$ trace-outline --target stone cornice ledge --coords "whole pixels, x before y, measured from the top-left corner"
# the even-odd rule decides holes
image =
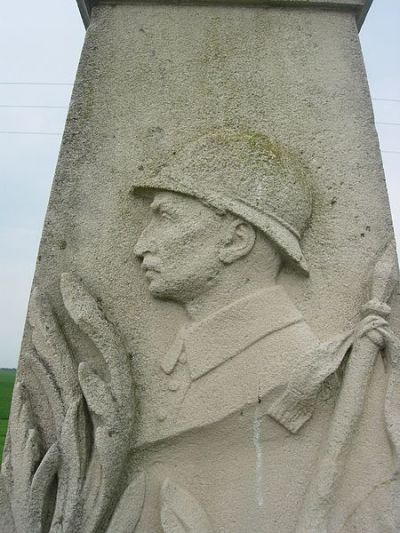
[[[85,26],[89,25],[90,17],[90,13],[93,6],[100,3],[105,4],[149,3],[161,3],[166,4],[168,3],[188,5],[193,4],[211,4],[254,5],[276,6],[309,7],[323,7],[340,9],[354,9],[357,14],[357,19],[358,27],[360,28],[368,12],[373,0],[77,0],[78,5]]]

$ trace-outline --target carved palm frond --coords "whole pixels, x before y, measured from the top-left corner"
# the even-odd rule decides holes
[[[78,326],[93,342],[107,365],[109,380],[105,380],[84,362],[79,365],[79,382],[88,406],[94,429],[94,454],[89,468],[88,481],[98,476],[97,484],[90,481],[86,485],[86,495],[84,499],[87,506],[83,525],[85,533],[97,533],[104,530],[104,525],[110,517],[110,503],[117,501],[121,489],[120,485],[128,455],[134,417],[134,410],[131,373],[127,353],[115,328],[106,318],[94,299],[72,274],[63,274],[61,280],[61,290],[65,306],[71,317]]]
[[[161,522],[164,533],[212,533],[213,530],[207,515],[200,503],[188,492],[175,483],[174,483],[167,478],[163,484],[161,491]]]
[[[88,450],[87,439],[87,430],[82,398],[80,398],[71,403],[66,415],[62,428],[59,442],[61,453],[61,462],[58,474],[58,484],[57,503],[51,527],[51,531],[57,531],[58,525],[62,525],[62,529],[63,533],[75,533],[81,527],[82,517],[82,505],[81,500],[83,484],[86,472],[88,459],[87,454]]]
[[[144,473],[139,473],[128,486],[125,490],[116,508],[112,519],[107,530],[108,533],[133,533],[135,530],[141,516],[144,502],[145,492],[145,477]]]
[[[31,332],[31,343],[23,357],[27,383],[17,380],[10,419],[9,438],[0,478],[0,509],[9,533],[99,533],[106,530],[112,516],[112,531],[133,532],[140,517],[144,496],[144,475],[137,476],[125,491],[115,513],[113,512],[124,488],[126,464],[134,419],[132,383],[128,358],[119,336],[97,305],[95,300],[73,276],[64,274],[61,286],[65,305],[71,317],[83,333],[89,336],[107,365],[109,378],[104,380],[84,362],[78,368],[48,299],[35,288],[32,294],[28,315]],[[49,406],[45,413],[32,411],[38,404]],[[116,529],[116,523],[125,529]]]
[[[70,351],[48,299],[36,287],[33,291],[28,314],[28,318],[31,328],[34,351],[26,356],[27,363],[41,385],[43,395],[47,397],[53,416],[58,453],[57,468],[57,491],[55,507],[50,530],[55,532],[61,523],[65,533],[76,531],[80,524],[80,499],[87,458],[87,446],[85,440],[87,432],[85,416],[83,412],[82,397],[77,376],[77,371],[73,356]],[[36,531],[41,532],[43,527],[41,516],[45,512],[38,509],[38,498],[32,511],[32,522],[38,525]],[[52,479],[46,479],[46,484],[40,476],[37,492],[45,491],[44,484],[50,485]],[[44,461],[55,457],[46,455]],[[41,502],[45,505],[45,494]]]
[[[11,533],[17,533],[13,515],[12,510],[9,494],[7,489],[5,477],[3,473],[0,473],[0,513],[2,526],[6,532]]]
[[[30,505],[29,511],[30,527],[32,533],[41,533],[43,529],[42,526],[42,518],[43,512],[46,507],[46,498],[51,484],[54,480],[60,465],[60,449],[57,443],[55,443],[49,448],[36,471],[31,484],[29,505]]]
[[[12,422],[9,427],[9,443],[3,465],[2,473],[9,499],[16,531],[23,533],[29,531],[28,526],[30,522],[30,511],[29,506],[32,480],[41,457],[41,448],[39,436],[35,426],[27,390],[22,382],[17,382],[14,388],[14,395],[10,418]]]
[[[32,330],[32,342],[43,365],[48,371],[48,377],[52,379],[58,391],[63,408],[63,416],[65,416],[67,409],[71,402],[75,401],[81,397],[81,393],[77,376],[76,365],[63,333],[60,328],[49,301],[47,297],[39,292],[36,287],[32,293],[28,317]],[[62,421],[58,429],[61,430]]]

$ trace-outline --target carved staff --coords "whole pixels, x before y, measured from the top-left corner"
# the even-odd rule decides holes
[[[327,441],[327,446],[318,467],[317,474],[311,485],[307,495],[303,514],[297,528],[297,533],[326,533],[328,529],[329,514],[334,498],[334,494],[343,470],[348,445],[356,431],[363,410],[369,382],[378,354],[390,340],[386,320],[390,313],[390,309],[387,304],[398,282],[395,248],[393,241],[386,248],[377,263],[373,272],[370,291],[370,301],[364,306],[362,311],[365,318],[355,332],[351,354],[348,361],[342,386],[333,418]],[[393,428],[388,427],[389,433],[393,437]],[[399,361],[394,361],[397,367]],[[386,418],[388,422],[388,412]]]

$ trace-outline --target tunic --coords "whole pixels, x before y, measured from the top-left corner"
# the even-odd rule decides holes
[[[134,457],[147,477],[146,499],[138,530],[143,533],[161,532],[159,514],[153,511],[160,508],[160,488],[167,478],[188,490],[206,512],[215,532],[238,533],[294,533],[308,487],[323,449],[334,409],[337,390],[333,379],[327,381],[320,394],[314,415],[295,435],[267,414],[270,406],[283,392],[293,371],[307,365],[308,354],[320,343],[281,286],[276,285],[235,301],[199,322],[187,325],[178,334],[176,340],[161,362],[159,371],[161,376],[154,419],[139,421]],[[370,388],[366,410],[348,457],[349,473],[340,481],[331,516],[329,533],[365,532],[378,533],[396,531],[387,519],[393,487],[391,455],[382,417],[384,368],[379,358]],[[381,468],[368,472],[368,462],[379,459]],[[259,524],[266,524],[260,531]]]

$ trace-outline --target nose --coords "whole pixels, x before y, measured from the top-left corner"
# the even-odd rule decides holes
[[[151,231],[148,225],[142,232],[137,241],[134,247],[134,254],[139,258],[143,258],[146,253],[154,252],[155,248],[154,241],[151,235]]]

